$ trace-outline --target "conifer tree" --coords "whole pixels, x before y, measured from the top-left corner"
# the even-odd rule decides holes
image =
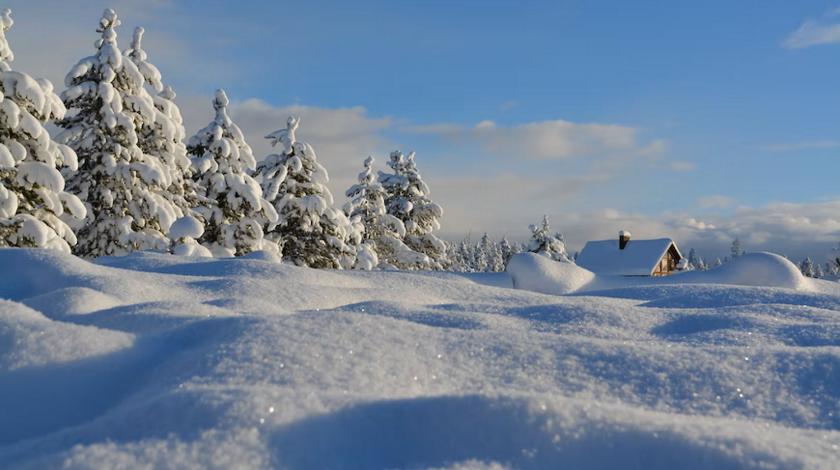
[[[806,257],[800,264],[800,270],[803,276],[809,277],[811,278],[815,277],[816,273],[814,267],[814,265],[810,257]]]
[[[156,113],[152,123],[144,123],[138,130],[138,145],[145,153],[159,158],[168,170],[167,190],[166,195],[175,207],[179,217],[191,214],[191,207],[198,204],[195,183],[190,179],[191,173],[190,162],[184,141],[185,131],[180,110],[174,100],[176,94],[172,88],[164,85],[159,69],[148,61],[148,55],[142,47],[144,31],[143,27],[136,27],[130,47],[123,54],[134,63],[145,79],[146,88],[152,97]]]
[[[552,236],[548,216],[544,215],[543,219],[540,225],[531,225],[530,228],[532,234],[527,251],[543,255],[557,261],[568,262],[572,262],[567,253],[563,237],[559,232]]]
[[[75,153],[70,148],[53,141],[43,125],[49,120],[63,117],[66,108],[54,93],[52,84],[48,80],[36,79],[10,68],[14,57],[5,35],[13,24],[10,9],[4,9],[0,15],[0,119],[0,247],[38,247],[55,249],[69,253],[71,246],[77,242],[72,229],[61,219],[68,214],[73,218],[80,219],[85,217],[85,208],[77,197],[64,191],[65,181],[59,170],[63,167],[71,171],[76,169],[77,161]]]
[[[385,206],[385,191],[379,182],[375,178],[372,167],[374,159],[369,156],[364,163],[364,168],[358,177],[358,183],[350,187],[346,192],[346,196],[351,199],[344,206],[345,214],[352,220],[358,219],[363,227],[362,242],[360,246],[360,255],[366,249],[374,251],[378,263],[385,267],[393,268],[399,266],[415,266],[427,263],[427,258],[423,254],[415,252],[403,243],[402,239],[405,234],[405,228],[401,220],[387,213]]]
[[[700,270],[702,271],[708,269],[703,259],[698,255],[696,253],[695,249],[691,248],[688,256],[687,261],[689,269],[696,270]]]
[[[333,196],[327,187],[328,173],[319,162],[311,144],[297,141],[295,134],[300,121],[298,117],[289,117],[286,127],[268,135],[273,147],[280,144],[280,151],[265,158],[257,168],[255,176],[262,186],[266,198],[274,207],[278,215],[278,223],[267,232],[267,236],[278,243],[282,248],[284,258],[298,265],[316,268],[350,268],[355,264],[356,247],[361,240],[361,235],[343,212],[334,208]]]
[[[205,224],[203,232],[198,239],[199,243],[207,248],[215,256],[237,256],[258,250],[279,251],[278,245],[265,239],[263,226],[271,228],[277,221],[277,214],[272,205],[264,199],[260,186],[247,172],[255,168],[256,164],[251,148],[246,142],[240,129],[230,118],[227,111],[229,100],[223,90],[217,90],[213,102],[215,113],[214,120],[190,138],[187,149],[192,161],[192,171],[202,204],[193,209]]]
[[[379,172],[379,181],[387,193],[385,202],[387,213],[402,221],[405,228],[404,242],[411,249],[428,257],[428,266],[402,266],[403,270],[417,267],[424,267],[434,269],[443,269],[447,264],[446,255],[447,249],[446,244],[432,233],[440,229],[439,219],[442,215],[442,208],[429,198],[430,191],[417,169],[413,152],[406,156],[401,152],[395,151],[390,154],[389,166],[394,173]]]
[[[503,271],[505,269],[510,258],[514,253],[514,248],[511,244],[506,237],[502,239],[500,245],[500,249],[502,258],[503,266]]]
[[[733,241],[730,249],[731,255],[733,259],[740,256],[744,254],[739,238],[736,237]]]
[[[118,47],[115,29],[120,23],[115,11],[106,8],[97,29],[102,37],[95,43],[96,53],[83,59],[73,67],[66,77],[67,90],[61,95],[65,105],[72,113],[56,123],[65,130],[57,138],[78,154],[79,170],[67,180],[68,191],[79,196],[87,208],[87,218],[78,231],[78,242],[74,251],[81,256],[119,255],[134,250],[153,249],[166,250],[169,244],[166,233],[178,214],[167,193],[170,181],[168,169],[159,158],[145,153],[139,146],[138,129],[154,124],[156,112],[153,100],[144,88],[144,77],[132,61],[124,59]]]

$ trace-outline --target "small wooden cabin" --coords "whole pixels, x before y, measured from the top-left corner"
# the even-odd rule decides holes
[[[631,240],[630,232],[620,231],[618,239],[594,241],[587,242],[576,261],[578,265],[597,274],[624,276],[665,276],[673,273],[683,258],[673,240],[668,238],[645,240]]]

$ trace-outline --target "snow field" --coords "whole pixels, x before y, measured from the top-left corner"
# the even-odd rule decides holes
[[[840,457],[840,294],[832,283],[816,281],[806,289],[647,282],[643,285],[592,285],[601,289],[557,297],[512,288],[509,274],[478,274],[324,271],[279,264],[260,254],[234,259],[196,259],[146,253],[89,262],[67,255],[39,250],[1,249],[0,258],[0,334],[0,467],[23,468],[65,467],[264,468],[831,468]]]

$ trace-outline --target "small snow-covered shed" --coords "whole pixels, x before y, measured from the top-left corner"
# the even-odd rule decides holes
[[[670,274],[675,270],[683,257],[672,239],[666,238],[643,240],[631,240],[630,232],[620,231],[618,239],[594,241],[587,242],[576,261],[578,265],[597,274],[627,276],[665,276]]]

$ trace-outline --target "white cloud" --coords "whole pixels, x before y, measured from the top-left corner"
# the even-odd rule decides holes
[[[789,49],[798,49],[810,47],[818,45],[831,44],[840,42],[840,16],[840,9],[835,9],[830,11],[822,17],[818,19],[810,19],[805,21],[782,42],[783,47]]]
[[[697,204],[699,207],[707,209],[712,208],[727,208],[732,206],[735,202],[733,198],[727,196],[721,195],[711,195],[709,196],[702,197],[697,200]]]
[[[810,203],[774,203],[756,207],[739,207],[731,214],[699,217],[686,212],[671,212],[655,215],[624,213],[613,210],[604,210],[591,213],[567,213],[557,217],[557,228],[563,230],[572,247],[578,249],[588,240],[614,237],[620,229],[630,230],[637,238],[659,237],[666,236],[674,238],[684,249],[695,247],[705,256],[722,256],[728,253],[729,244],[737,236],[748,251],[772,251],[790,255],[794,260],[809,255],[819,257],[830,253],[840,240],[840,199]]]
[[[451,124],[437,124],[407,127],[405,131],[426,134],[435,134],[453,141],[479,145],[484,151],[499,155],[517,155],[527,159],[546,160],[561,160],[579,157],[602,158],[615,158],[654,157],[660,156],[665,148],[665,142],[661,140],[644,141],[639,136],[639,129],[621,125],[593,123],[575,123],[563,120],[552,120],[527,123],[510,127],[500,126],[490,120],[484,120],[472,127],[468,127]]]

